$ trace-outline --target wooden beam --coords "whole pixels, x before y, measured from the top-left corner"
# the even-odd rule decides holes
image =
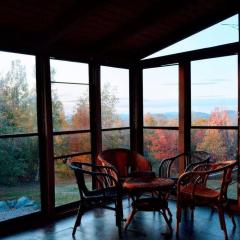
[[[218,57],[231,55],[233,54],[237,54],[239,50],[240,46],[238,41],[237,43],[232,43],[224,45],[196,50],[181,53],[169,55],[168,56],[158,57],[150,59],[141,60],[139,63],[142,68],[149,68],[158,67],[162,65],[165,65],[174,64],[178,62],[185,61],[201,60],[201,59]]]

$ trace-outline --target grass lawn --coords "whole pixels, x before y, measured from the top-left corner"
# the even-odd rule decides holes
[[[31,183],[29,184],[23,184],[14,186],[10,186],[0,185],[0,201],[13,200],[17,199],[23,196],[25,196],[37,203],[39,206],[40,204],[40,184],[38,183]]]
[[[0,185],[0,201],[15,200],[23,196],[27,197],[32,200],[38,205],[40,211],[40,186],[38,183],[23,184],[16,186],[4,186]],[[61,181],[57,181],[55,187],[55,205],[58,206],[80,200],[77,184],[75,183],[75,179],[71,178],[66,179],[61,179]],[[237,199],[237,183],[234,183],[229,186],[228,191],[228,197],[233,199]],[[208,182],[209,186],[214,187],[218,187],[220,182],[216,180],[212,180]],[[91,182],[88,180],[88,186],[91,186]],[[19,209],[15,209],[14,211],[21,210]],[[21,214],[27,214],[26,212]]]

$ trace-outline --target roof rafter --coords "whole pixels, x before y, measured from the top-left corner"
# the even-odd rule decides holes
[[[178,9],[176,8],[182,7],[186,1],[175,1],[168,2],[162,3],[164,2],[159,1],[154,3],[139,16],[130,22],[125,23],[100,41],[97,42],[95,46],[91,46],[91,48],[94,55],[94,51],[95,52],[99,54],[104,54],[113,46],[142,31],[158,21],[159,21],[164,18],[169,16],[167,11],[165,10],[168,9],[172,11],[174,11]],[[164,8],[164,13],[163,11]]]
[[[90,13],[95,12],[99,10],[109,2],[107,0],[97,1],[89,0],[91,1],[87,1],[81,2],[83,1],[76,0],[73,5],[62,14],[60,15],[58,19],[53,26],[50,27],[44,35],[45,35],[44,40],[40,38],[41,40],[37,40],[34,45],[36,46],[37,45],[40,50],[45,50],[55,43],[70,32],[71,32],[71,28],[84,22],[89,15]]]

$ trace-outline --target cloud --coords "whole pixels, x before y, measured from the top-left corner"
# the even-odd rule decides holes
[[[158,83],[158,85],[163,86],[178,86],[178,83]]]
[[[192,81],[192,85],[216,85],[220,83],[225,83],[230,81],[229,79],[225,79],[218,78],[214,79],[207,79],[200,81],[196,82]]]

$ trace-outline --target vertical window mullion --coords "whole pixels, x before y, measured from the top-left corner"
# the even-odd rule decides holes
[[[143,81],[142,75],[143,70],[137,66],[135,66],[130,68],[129,76],[130,82],[130,127],[131,131],[130,135],[131,139],[131,149],[140,153],[143,153]]]
[[[39,55],[36,58],[36,66],[37,88],[37,95],[38,117],[38,121],[40,144],[40,158],[41,160],[40,165],[41,187],[41,191],[42,209],[44,213],[48,216],[53,215],[54,209],[55,198],[54,189],[54,169],[53,148],[52,121],[51,93],[50,72],[50,65],[49,58],[45,56]]]
[[[239,157],[240,155],[240,123],[240,52],[238,49],[238,155]],[[238,185],[237,191],[238,201],[238,206],[240,209],[240,171],[238,171],[238,181],[237,185]],[[240,24],[240,12],[239,10],[238,19],[238,25]],[[240,41],[240,28],[238,27],[238,32],[239,36],[238,41]],[[240,161],[238,156],[238,168],[239,170],[240,168]]]
[[[191,84],[190,75],[191,77],[190,70],[190,63],[189,61],[187,62],[183,62],[179,63],[179,153],[191,151],[190,150],[190,142],[191,138],[190,134],[191,122]],[[185,167],[185,163],[184,161],[180,161],[179,169],[181,174],[184,171]]]
[[[96,159],[99,152],[101,151],[102,147],[102,143],[101,122],[101,98],[100,69],[100,65],[98,64],[90,63],[89,66],[89,85],[90,106],[90,120],[91,138],[92,160],[95,164],[96,163]],[[93,183],[93,186],[95,186],[95,183]]]

